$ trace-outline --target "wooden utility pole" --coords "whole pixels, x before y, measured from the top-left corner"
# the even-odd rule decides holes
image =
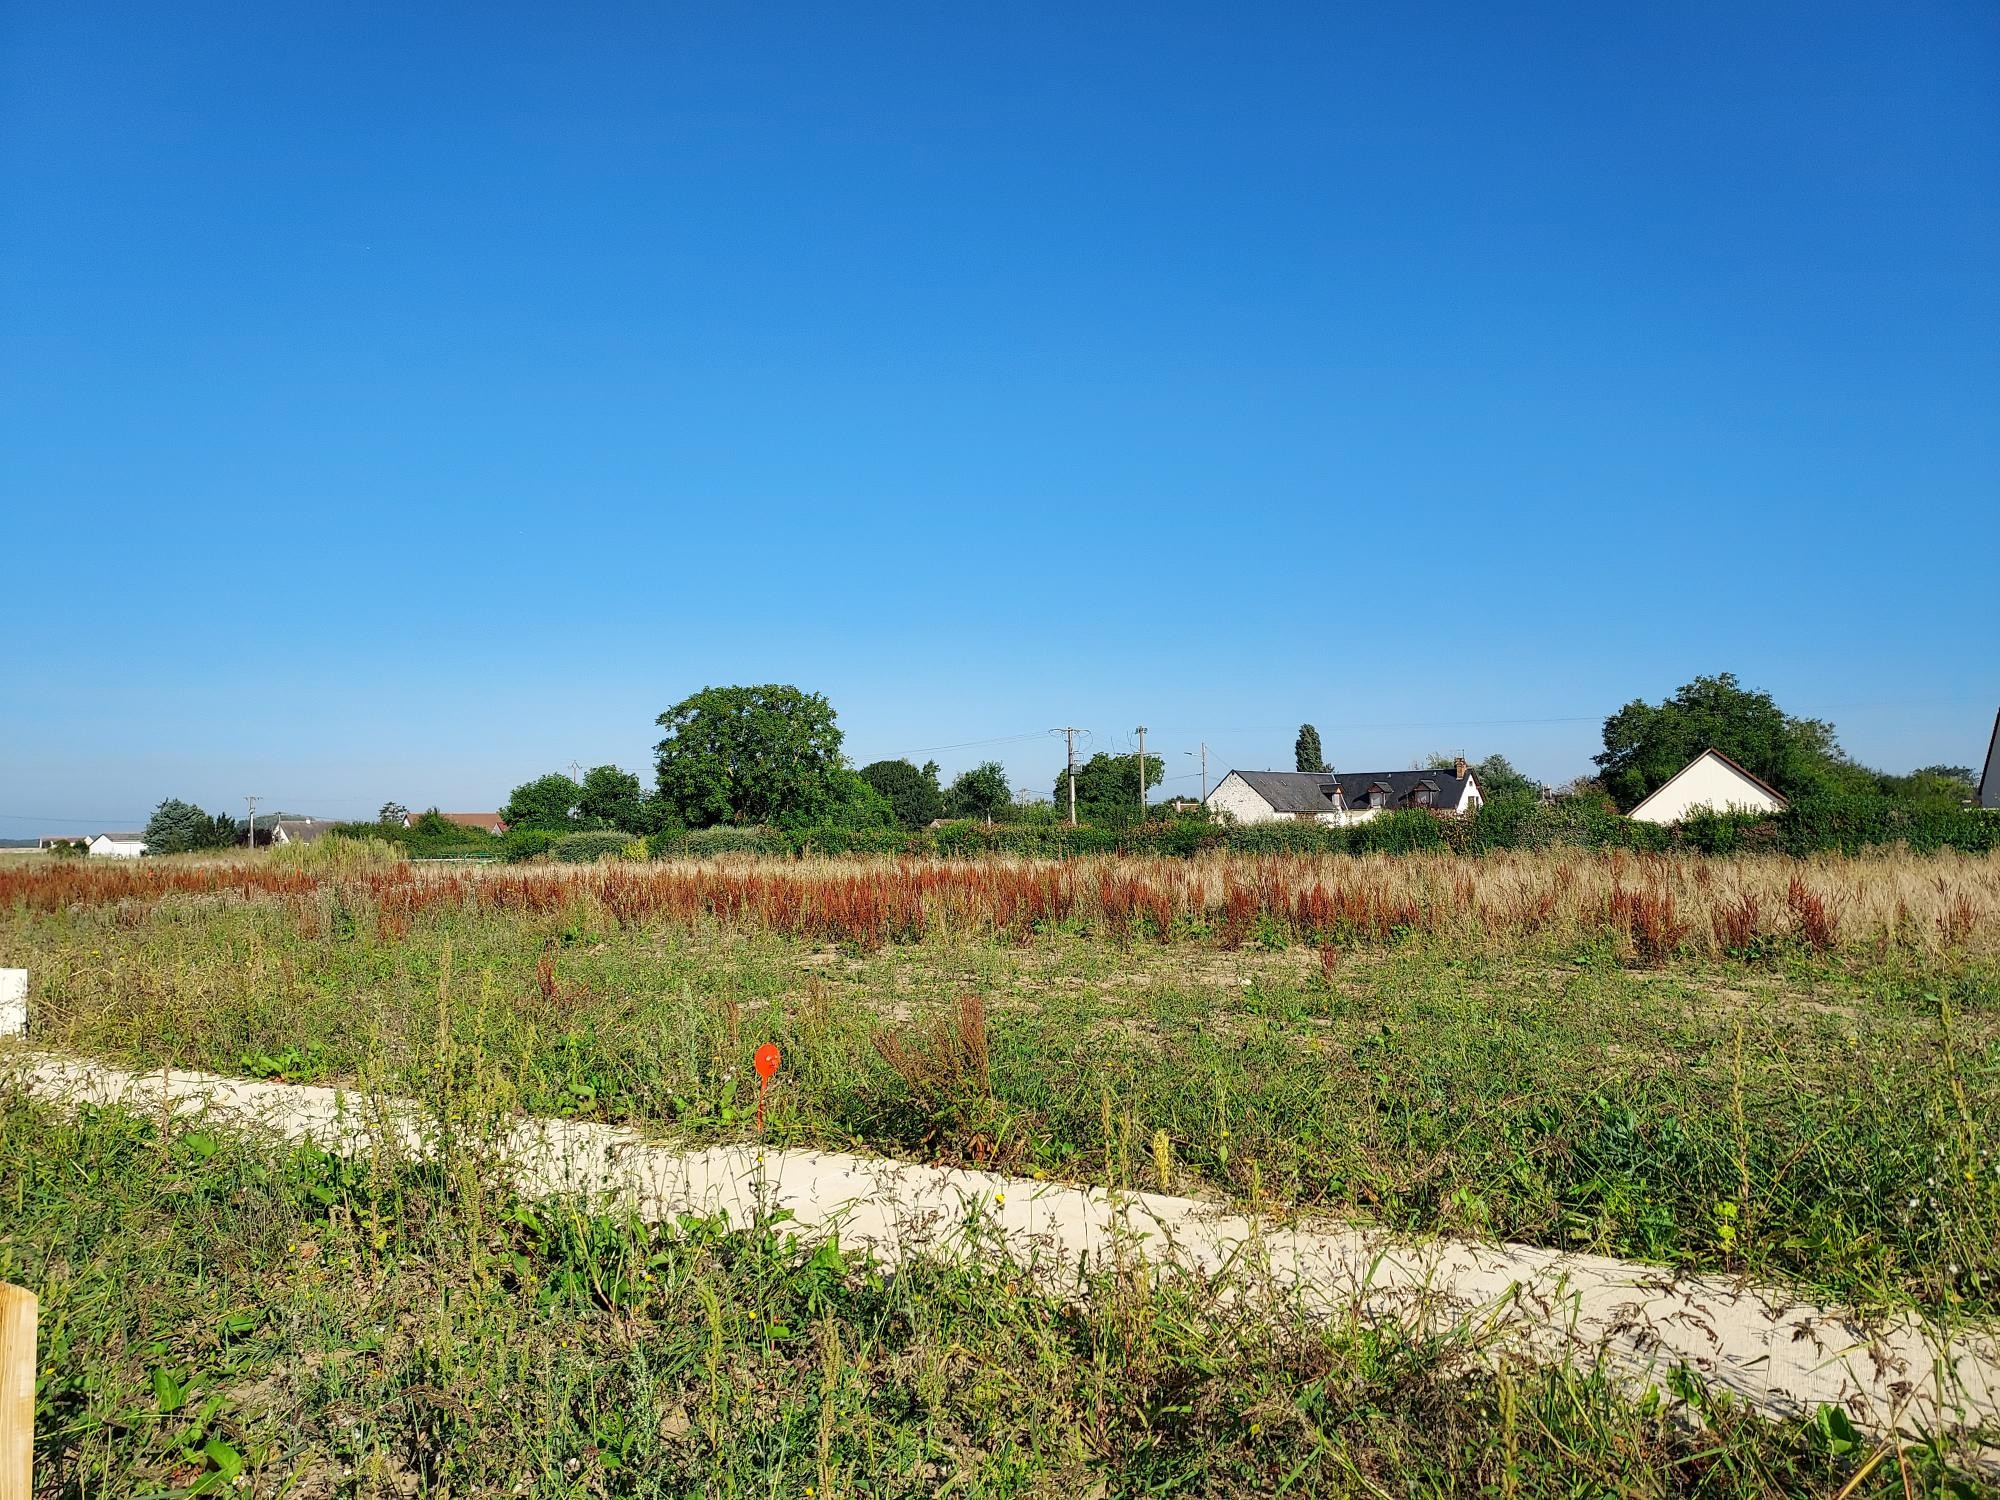
[[[37,1299],[33,1293],[11,1284],[0,1283],[0,1500],[31,1500],[37,1357]]]
[[[246,801],[248,812],[248,836],[249,848],[254,852],[256,845],[256,807],[259,797],[255,795],[246,795]]]
[[[1082,729],[1066,726],[1050,732],[1063,734],[1067,740],[1068,825],[1073,828],[1077,826],[1075,781],[1076,775],[1076,760],[1075,737]]]
[[[1138,749],[1137,754],[1139,777],[1138,797],[1140,818],[1144,821],[1147,808],[1146,797],[1146,769],[1145,744],[1146,726],[1140,725],[1136,730]]]
[[[1201,800],[1204,804],[1208,795],[1207,774],[1207,747],[1204,741],[1200,746],[1200,759]],[[1196,752],[1182,752],[1186,754],[1192,755]]]

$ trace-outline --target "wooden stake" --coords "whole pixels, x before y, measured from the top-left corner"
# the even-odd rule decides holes
[[[37,1363],[37,1299],[33,1293],[11,1284],[0,1283],[0,1500],[32,1500],[32,1463]]]

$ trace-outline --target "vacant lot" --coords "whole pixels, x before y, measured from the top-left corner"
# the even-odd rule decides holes
[[[1546,855],[1495,859],[658,866],[455,874],[249,862],[0,871],[0,953],[32,970],[38,1046],[121,1060],[355,1083],[453,1105],[593,1115],[702,1141],[750,1131],[757,1045],[784,1047],[767,1136],[1220,1196],[1788,1279],[1843,1300],[1985,1319],[2000,1305],[2000,860],[1892,857],[1807,863]],[[480,1449],[527,1384],[562,1409],[534,1441],[547,1493],[680,1493],[740,1434],[739,1487],[929,1488],[982,1452],[988,1488],[1075,1492],[1115,1454],[1157,1454],[1117,1483],[1220,1489],[1478,1487],[1560,1491],[1566,1454],[1614,1490],[1646,1471],[1663,1491],[1769,1492],[1843,1474],[1827,1435],[1739,1427],[1710,1451],[1593,1386],[1496,1378],[1462,1348],[1386,1349],[1359,1332],[1262,1323],[1256,1339],[1196,1332],[1218,1314],[1198,1288],[1162,1289],[1143,1313],[1049,1308],[990,1277],[811,1271],[811,1248],[585,1224],[527,1229],[501,1194],[403,1167],[393,1186],[342,1179],[331,1219],[309,1169],[224,1140],[157,1140],[115,1116],[70,1126],[10,1104],[5,1168],[36,1209],[6,1236],[16,1280],[37,1265],[87,1350],[150,1383],[140,1331],[192,1370],[200,1317],[259,1320],[213,1341],[218,1394],[267,1375],[322,1425],[353,1408],[360,1447],[310,1446],[325,1492],[393,1493],[421,1482],[483,1491],[507,1459]],[[50,1415],[105,1476],[187,1464],[161,1416],[115,1422],[99,1392]],[[682,1477],[648,1490],[615,1466],[646,1453]],[[139,1204],[128,1222],[86,1223],[97,1191]],[[634,1304],[609,1290],[635,1266],[667,1268]],[[210,1266],[200,1311],[162,1267]],[[343,1355],[335,1346],[365,1322],[381,1342]],[[87,1189],[60,1163],[104,1160]],[[358,1413],[402,1401],[379,1433]],[[607,1440],[598,1421],[646,1428]]]

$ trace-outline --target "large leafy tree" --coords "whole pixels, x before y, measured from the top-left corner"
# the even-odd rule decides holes
[[[515,787],[501,813],[510,831],[534,829],[554,831],[567,831],[582,827],[578,811],[584,789],[571,777],[558,773],[552,773]]]
[[[158,806],[147,823],[144,833],[147,853],[161,855],[230,847],[237,842],[240,832],[236,820],[225,815],[210,815],[197,806],[179,799],[166,799]]]
[[[1141,817],[1139,771],[1136,756],[1100,751],[1076,769],[1076,804],[1079,821],[1116,826],[1138,821]],[[1145,759],[1146,787],[1151,788],[1164,780],[1164,759],[1149,754]],[[1066,767],[1055,779],[1055,798],[1058,809],[1066,813],[1068,792]]]
[[[1839,749],[1831,723],[1786,715],[1767,692],[1744,689],[1732,673],[1696,678],[1657,706],[1635,699],[1604,721],[1604,752],[1594,758],[1604,787],[1620,808],[1628,811],[1707,748],[1717,749],[1791,798],[1848,779],[1854,769]]]
[[[862,768],[858,775],[892,805],[897,822],[907,829],[920,829],[943,814],[944,796],[939,784],[939,768],[933,761],[920,768],[905,759],[878,761]]]
[[[657,722],[667,733],[657,746],[657,792],[668,809],[689,827],[775,823],[798,827],[818,821],[831,810],[840,793],[842,735],[828,699],[785,685],[709,687],[660,714]]]
[[[958,819],[996,820],[1012,810],[1012,791],[1003,763],[988,760],[960,774],[945,794],[945,816]]]
[[[1318,773],[1328,770],[1323,758],[1323,750],[1319,734],[1314,725],[1307,723],[1301,725],[1295,741],[1295,769],[1299,772]]]
[[[651,811],[639,776],[609,764],[591,768],[584,776],[577,798],[578,819],[588,827],[618,830],[636,834],[653,831]]]

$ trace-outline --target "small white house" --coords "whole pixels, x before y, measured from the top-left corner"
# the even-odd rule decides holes
[[[1240,823],[1301,821],[1346,827],[1370,819],[1385,811],[1417,808],[1455,814],[1469,813],[1484,800],[1472,770],[1461,758],[1450,771],[1414,770],[1360,773],[1252,771],[1231,770],[1208,796],[1205,805],[1214,812],[1228,814]]]
[[[146,847],[143,832],[110,832],[97,834],[89,839],[87,847],[89,856],[101,857],[135,859],[144,854]]]
[[[1772,787],[1722,753],[1710,747],[1632,809],[1629,815],[1634,820],[1663,824],[1679,823],[1698,811],[1760,814],[1782,812],[1788,804],[1785,798]]]
[[[275,845],[314,842],[338,825],[329,820],[306,818],[294,819],[280,819],[270,825],[269,842]]]

